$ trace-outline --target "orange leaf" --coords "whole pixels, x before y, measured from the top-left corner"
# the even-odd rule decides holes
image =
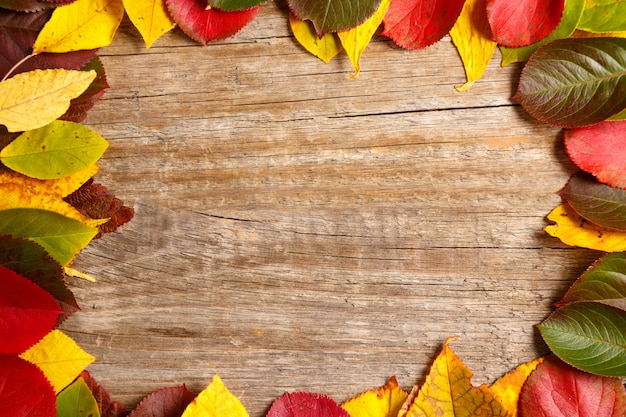
[[[501,403],[510,414],[511,417],[517,417],[518,403],[521,389],[530,374],[538,365],[544,361],[544,358],[539,358],[520,365],[514,370],[499,378],[490,388]]]
[[[400,388],[395,377],[390,378],[384,386],[364,392],[357,396],[343,403],[342,407],[349,413],[351,417],[396,417],[408,395],[405,391]]]

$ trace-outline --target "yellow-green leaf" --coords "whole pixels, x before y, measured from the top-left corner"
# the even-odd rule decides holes
[[[497,44],[492,39],[489,23],[487,18],[485,0],[466,0],[460,15],[452,29],[450,31],[450,35],[458,51],[464,66],[467,80],[466,84],[454,86],[459,91],[464,91],[470,88],[477,80],[481,78],[489,63],[494,53]]]
[[[78,346],[75,341],[59,330],[53,330],[36,344],[26,351],[19,355],[23,359],[28,361],[34,364],[40,368],[53,387],[56,393],[58,393],[67,386],[91,363],[95,360],[95,357],[87,353]]]
[[[99,48],[109,45],[112,41],[116,31],[124,15],[124,9],[123,0],[78,0],[70,4],[56,8],[51,17],[39,34],[33,46],[33,52],[54,52],[59,53],[73,51]]]
[[[204,390],[188,405],[181,417],[249,417],[248,413],[237,397],[232,394],[224,385],[218,375],[215,375],[210,385]]]
[[[345,31],[341,31],[337,33],[343,47],[344,48],[355,71],[351,76],[355,78],[359,76],[360,70],[360,58],[364,50],[371,40],[376,31],[380,25],[389,7],[391,0],[382,0],[376,12],[361,24],[351,29]]]
[[[52,122],[64,114],[70,106],[70,100],[82,94],[96,77],[96,71],[78,71],[59,69],[52,69],[48,70],[36,70],[19,74],[0,83],[0,123],[6,126],[9,132],[16,132],[36,129]]]
[[[306,50],[326,63],[329,63],[331,59],[341,51],[342,47],[336,35],[332,33],[327,33],[320,37],[316,33],[314,28],[310,22],[301,20],[290,12],[289,20],[291,28],[295,38]]]
[[[123,0],[124,7],[131,21],[139,31],[143,38],[147,48],[150,48],[157,39],[174,28],[175,24],[167,11],[164,0]]]
[[[520,365],[514,370],[501,377],[490,386],[491,390],[500,401],[506,410],[508,410],[510,417],[517,417],[519,396],[523,385],[530,374],[538,365],[544,361],[544,358],[539,358]]]
[[[408,396],[406,392],[400,388],[395,377],[391,377],[384,386],[364,392],[357,396],[343,403],[342,408],[346,410],[352,417],[396,417],[401,408]]]
[[[59,394],[56,401],[57,411],[57,417],[100,417],[100,412],[98,404],[89,387],[81,376],[77,380]]]
[[[563,204],[554,209],[554,210],[546,217],[557,224],[546,226],[544,230],[553,237],[557,237],[564,243],[571,246],[576,246],[608,252],[613,252],[626,251],[626,232],[611,231],[591,224],[578,215],[569,205]]]

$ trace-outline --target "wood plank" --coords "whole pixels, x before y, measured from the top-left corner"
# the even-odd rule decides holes
[[[596,253],[567,247],[543,233],[546,214],[560,201],[556,194],[574,168],[564,153],[560,131],[534,121],[511,101],[520,66],[500,68],[497,53],[483,79],[467,93],[457,93],[452,86],[464,82],[463,68],[449,38],[423,51],[402,51],[380,37],[366,49],[359,80],[348,77],[351,68],[345,55],[326,65],[304,52],[290,36],[284,4],[264,4],[257,20],[232,39],[201,48],[178,33],[169,34],[146,51],[132,26],[123,25],[113,45],[100,51],[112,88],[85,121],[111,142],[97,179],[137,211],[131,224],[89,245],[74,266],[99,278],[97,283],[72,282],[83,309],[62,326],[83,348],[99,358],[88,370],[119,400],[131,407],[155,388],[182,383],[199,392],[217,372],[254,417],[263,415],[273,399],[289,390],[321,391],[341,401],[396,374],[405,389],[422,380],[446,336],[461,335],[452,347],[475,372],[474,383],[490,382],[517,365],[547,352],[533,326],[545,317],[573,279],[597,257]]]

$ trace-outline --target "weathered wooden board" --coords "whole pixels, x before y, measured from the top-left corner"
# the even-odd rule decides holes
[[[113,45],[100,51],[112,87],[85,122],[111,141],[97,179],[137,211],[131,224],[88,246],[74,266],[99,278],[97,283],[72,282],[84,310],[62,326],[87,350],[99,358],[89,371],[119,400],[131,407],[155,388],[182,383],[199,392],[217,372],[255,417],[263,415],[273,399],[286,391],[303,390],[325,392],[339,401],[378,385],[394,373],[405,388],[421,381],[446,337],[460,335],[452,347],[475,372],[475,383],[490,382],[520,363],[547,352],[533,326],[544,318],[569,284],[598,254],[569,248],[542,232],[546,214],[560,201],[557,192],[574,169],[564,153],[560,130],[537,123],[511,102],[520,66],[500,68],[498,53],[484,77],[467,93],[457,93],[452,86],[464,82],[463,68],[449,38],[423,51],[402,51],[380,37],[366,49],[360,79],[349,78],[350,66],[345,55],[326,65],[304,52],[290,36],[284,5],[265,4],[257,20],[232,39],[201,48],[177,32],[168,35],[147,51],[132,26],[123,25]]]

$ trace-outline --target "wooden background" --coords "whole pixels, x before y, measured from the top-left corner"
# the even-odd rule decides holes
[[[360,79],[349,78],[350,63],[344,54],[326,65],[307,53],[291,37],[284,3],[264,4],[257,20],[233,38],[202,48],[176,30],[147,51],[133,26],[123,24],[113,45],[100,51],[112,87],[85,122],[111,142],[97,179],[137,211],[132,223],[91,244],[73,266],[98,278],[95,284],[77,280],[71,282],[83,309],[62,327],[98,360],[88,368],[115,398],[130,407],[156,388],[183,383],[200,392],[218,372],[231,391],[240,398],[253,417],[262,417],[273,399],[288,391],[318,391],[342,401],[395,375],[404,389],[422,381],[447,336],[461,336],[452,347],[475,373],[474,384],[489,383],[517,365],[547,352],[534,326],[545,317],[570,284],[599,254],[567,247],[543,232],[546,214],[561,201],[556,193],[575,169],[564,153],[561,131],[533,121],[511,101],[521,66],[500,68],[497,52],[483,80],[463,94],[452,87],[465,81],[462,65],[449,38],[420,52],[397,49],[388,39],[378,37],[365,51]]]

